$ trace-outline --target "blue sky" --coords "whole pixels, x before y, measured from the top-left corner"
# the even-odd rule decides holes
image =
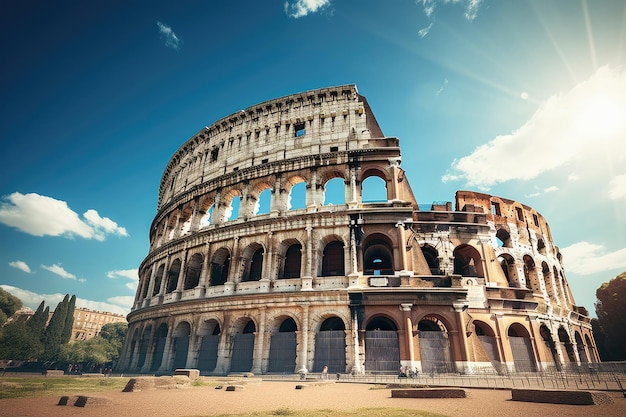
[[[400,138],[404,167],[419,204],[453,200],[457,189],[473,189],[525,202],[547,218],[555,241],[564,254],[566,274],[578,304],[586,306],[594,315],[595,288],[626,269],[626,7],[623,1],[541,0],[537,1],[455,0],[159,1],[60,1],[55,2],[7,1],[0,6],[2,73],[0,80],[0,285],[34,309],[42,298],[53,308],[65,293],[76,294],[78,306],[121,313],[129,312],[137,284],[136,270],[148,251],[148,230],[156,210],[158,186],[163,170],[175,150],[196,132],[220,118],[263,101],[301,91],[354,82],[370,104],[385,135]]]

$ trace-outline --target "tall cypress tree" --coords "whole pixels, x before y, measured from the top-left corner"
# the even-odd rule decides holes
[[[67,307],[66,317],[63,330],[61,337],[61,344],[65,344],[69,342],[71,338],[74,319],[73,315],[74,313],[76,297],[77,296],[73,295],[72,296]]]
[[[57,360],[60,352],[61,338],[64,330],[66,319],[69,302],[69,296],[67,293],[63,299],[56,307],[44,334],[44,351],[43,358],[46,360]]]
[[[32,317],[27,321],[25,330],[27,332],[32,345],[32,351],[36,352],[36,358],[43,352],[43,342],[46,325],[49,315],[49,307],[45,306],[45,301],[42,301]]]

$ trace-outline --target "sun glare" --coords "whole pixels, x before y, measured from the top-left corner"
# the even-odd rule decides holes
[[[626,113],[626,99],[615,94],[605,93],[600,94],[595,94],[583,103],[577,116],[577,123],[579,127],[599,138],[608,138],[621,132],[624,128],[624,116]]]

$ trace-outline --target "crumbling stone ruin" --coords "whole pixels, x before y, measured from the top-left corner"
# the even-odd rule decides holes
[[[139,270],[140,279],[119,368],[134,372],[171,373],[178,368],[195,368],[205,375],[328,372],[333,378],[336,373],[377,373],[424,372],[534,371],[584,366],[599,361],[587,311],[575,303],[567,283],[559,249],[555,246],[546,220],[535,209],[515,201],[472,191],[458,191],[454,202],[418,205],[401,164],[399,138],[384,136],[365,97],[359,94],[355,85],[344,85],[299,93],[264,102],[227,116],[199,131],[178,149],[167,165],[160,182],[158,208],[150,229],[150,250]],[[341,201],[328,204],[331,187],[339,187]],[[364,197],[372,188],[380,192],[376,201]]]

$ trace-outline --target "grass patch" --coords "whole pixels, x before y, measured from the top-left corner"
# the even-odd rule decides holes
[[[39,377],[6,377],[0,378],[0,399],[8,398],[37,397],[59,394],[70,395],[75,395],[78,393],[84,393],[100,391],[117,390],[121,391],[127,383],[129,378],[114,377],[102,378],[58,377],[47,377],[43,376]]]
[[[290,416],[309,417],[360,417],[364,416],[373,417],[446,417],[445,415],[437,414],[419,410],[398,408],[363,408],[348,410],[322,409],[314,410],[303,410],[301,409],[295,410],[287,408],[280,408],[275,410],[261,411],[252,413],[232,414],[222,414],[216,417],[241,417],[245,416],[256,417]]]

